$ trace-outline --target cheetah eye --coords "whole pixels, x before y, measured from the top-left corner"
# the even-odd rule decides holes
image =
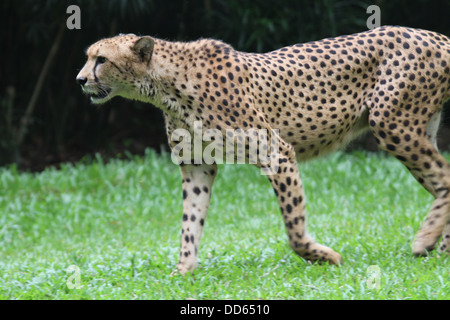
[[[97,62],[100,64],[102,64],[106,62],[107,60],[106,58],[102,56],[98,56],[97,58]]]

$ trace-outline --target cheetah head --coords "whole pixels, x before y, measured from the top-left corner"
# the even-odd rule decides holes
[[[153,51],[154,40],[149,36],[139,37],[133,34],[127,35],[120,35],[112,38],[100,40],[89,47],[86,52],[87,56],[87,61],[82,69],[76,77],[77,82],[81,85],[83,92],[90,97],[91,102],[95,104],[101,104],[106,102],[115,96],[120,96],[130,99],[138,99],[142,94],[142,79],[146,79]]]

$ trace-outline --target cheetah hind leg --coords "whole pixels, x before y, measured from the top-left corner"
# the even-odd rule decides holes
[[[442,240],[438,250],[450,252],[450,166],[437,149],[436,136],[438,129],[441,112],[437,111],[431,118],[427,127],[427,135],[432,146],[427,149],[422,148],[422,153],[419,158],[423,157],[425,170],[431,170],[431,172],[411,168],[410,170],[416,178],[435,198],[430,212],[416,237],[413,247],[413,252],[417,255],[426,255],[427,252],[433,249],[441,234],[442,234]],[[425,147],[428,141],[425,141]]]
[[[444,234],[444,238],[441,247],[448,246],[450,229],[449,225],[450,219],[450,166],[446,160],[438,151],[436,147],[435,138],[437,127],[430,133],[430,127],[424,124],[413,131],[408,128],[402,128],[388,117],[384,117],[382,112],[375,114],[377,110],[374,108],[371,112],[369,119],[372,131],[380,147],[393,155],[405,165],[420,184],[428,191],[432,194],[435,199],[431,208],[427,216],[415,238],[412,248],[413,253],[417,256],[423,256],[433,249],[440,237]],[[386,135],[386,127],[392,130]],[[401,134],[403,129],[406,134]]]
[[[446,253],[450,254],[450,223],[447,223],[444,229],[441,244],[440,242],[439,250],[443,252],[448,252]]]

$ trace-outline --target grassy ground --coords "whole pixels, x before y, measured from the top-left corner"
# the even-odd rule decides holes
[[[317,240],[341,253],[345,263],[342,267],[310,265],[298,257],[290,250],[276,199],[266,178],[251,166],[231,165],[220,167],[200,251],[200,266],[194,275],[169,277],[177,262],[182,215],[181,182],[179,171],[167,155],[159,156],[149,151],[147,156],[126,161],[118,160],[105,164],[98,158],[92,164],[66,165],[60,170],[49,169],[39,174],[18,173],[14,168],[0,169],[0,299],[319,299],[450,299],[450,281],[449,256],[435,253],[426,258],[413,258],[410,247],[413,237],[431,204],[431,198],[396,160],[379,155],[347,154],[339,153],[326,158],[300,165],[308,201],[308,217],[309,231]]]

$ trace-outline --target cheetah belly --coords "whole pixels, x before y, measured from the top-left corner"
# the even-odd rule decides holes
[[[324,155],[344,147],[355,138],[359,135],[365,132],[368,128],[368,110],[365,105],[355,111],[355,118],[352,120],[350,116],[348,120],[341,118],[322,120],[313,116],[317,113],[313,111],[303,113],[302,121],[297,121],[291,125],[285,126],[282,121],[273,127],[280,130],[280,135],[285,141],[293,146],[296,152],[296,158],[300,161],[304,161],[315,157]]]

